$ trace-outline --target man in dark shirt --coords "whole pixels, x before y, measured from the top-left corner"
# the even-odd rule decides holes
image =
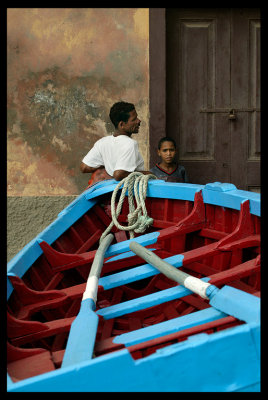
[[[181,182],[188,183],[188,178],[184,167],[178,164],[175,159],[176,155],[176,143],[173,138],[165,137],[159,140],[158,147],[158,154],[162,160],[152,168],[150,170],[154,175],[161,179],[171,182]]]

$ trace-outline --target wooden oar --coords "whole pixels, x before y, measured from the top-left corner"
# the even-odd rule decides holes
[[[209,299],[209,304],[211,305],[220,311],[233,316],[241,320],[248,322],[254,322],[259,320],[260,316],[260,299],[257,297],[250,294],[226,285],[220,289],[209,283],[181,271],[160,258],[151,251],[134,241],[129,244],[129,246],[132,251],[169,278],[177,282],[203,298]]]
[[[67,344],[62,364],[62,368],[68,366],[91,359],[92,357],[95,341],[98,325],[99,316],[95,312],[98,287],[98,283],[102,267],[105,254],[114,237],[113,234],[108,234],[102,241],[95,255],[88,278],[85,291],[83,296],[79,313],[73,322],[71,326]]]

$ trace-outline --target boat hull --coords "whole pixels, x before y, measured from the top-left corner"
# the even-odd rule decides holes
[[[147,200],[148,214],[154,217],[154,226],[146,233],[133,238],[178,268],[188,269],[196,276],[220,287],[229,284],[249,296],[249,317],[240,317],[236,299],[230,307],[237,309],[238,317],[222,312],[165,277],[132,253],[129,248],[130,239],[127,234],[114,229],[115,241],[108,250],[99,283],[98,300],[96,313],[99,319],[94,358],[69,367],[61,367],[66,342],[71,324],[78,312],[85,283],[101,234],[110,221],[109,197],[116,186],[115,180],[101,182],[88,189],[59,214],[58,218],[25,247],[8,265],[7,284],[8,316],[8,391],[117,391],[179,391],[183,392],[260,391],[260,321],[259,317],[260,263],[260,199],[258,194],[237,190],[233,185],[217,183],[198,185],[149,181]],[[123,210],[125,222],[127,213],[127,204]],[[26,371],[30,364],[33,372]],[[85,232],[85,223],[90,232]]]

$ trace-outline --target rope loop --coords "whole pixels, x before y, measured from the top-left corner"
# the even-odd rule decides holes
[[[119,230],[130,231],[130,238],[134,238],[134,233],[143,233],[147,228],[153,224],[153,219],[148,216],[145,203],[148,183],[149,179],[157,179],[155,175],[151,174],[145,175],[140,172],[135,172],[135,171],[119,182],[113,192],[111,199],[111,209],[112,221],[100,238],[100,242],[104,239],[111,230],[114,224]],[[127,217],[128,221],[128,226],[120,225],[117,219],[121,211],[126,194],[128,194],[129,209],[129,213]],[[121,194],[116,209],[115,208],[115,202],[117,194],[122,187]],[[135,209],[134,197],[136,202],[137,206]]]

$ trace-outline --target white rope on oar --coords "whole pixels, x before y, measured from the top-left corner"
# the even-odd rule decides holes
[[[142,233],[153,223],[153,219],[148,216],[145,204],[148,183],[149,179],[158,179],[152,174],[145,175],[139,172],[133,172],[119,182],[113,192],[111,200],[111,209],[112,221],[105,231],[103,233],[100,239],[100,243],[110,231],[114,224],[119,230],[130,231],[130,238],[134,238],[134,232],[138,233]],[[128,226],[120,225],[117,219],[121,211],[126,194],[128,190],[129,211],[128,218]],[[115,211],[115,202],[117,194],[123,184],[123,188]],[[137,205],[135,209],[133,191],[133,189]]]

